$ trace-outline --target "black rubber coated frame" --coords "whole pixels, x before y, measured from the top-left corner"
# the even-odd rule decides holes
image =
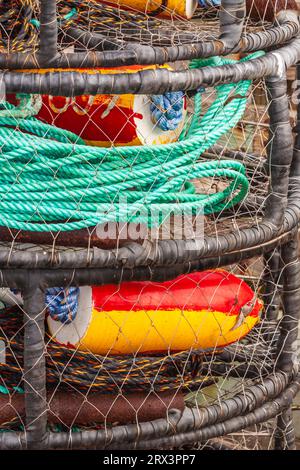
[[[281,255],[284,263],[283,276],[283,294],[284,316],[280,323],[280,337],[278,343],[276,370],[259,385],[254,385],[241,395],[204,409],[187,409],[182,413],[170,412],[168,418],[148,423],[118,427],[103,431],[85,431],[77,433],[48,433],[46,429],[47,419],[44,349],[44,319],[45,315],[44,292],[47,286],[57,285],[116,282],[122,279],[145,279],[159,280],[179,274],[182,270],[203,269],[206,262],[199,256],[190,264],[166,267],[166,260],[161,260],[161,266],[150,268],[120,269],[54,269],[20,269],[2,268],[1,273],[1,286],[21,287],[25,300],[24,311],[25,336],[24,365],[26,416],[27,422],[26,433],[1,433],[0,438],[0,448],[110,448],[167,448],[195,442],[200,442],[232,432],[279,415],[276,442],[276,448],[294,448],[294,435],[290,414],[290,405],[299,388],[299,381],[295,367],[295,348],[299,318],[298,307],[300,300],[300,269],[296,228],[299,221],[300,139],[298,133],[293,151],[292,135],[288,118],[288,101],[286,93],[286,81],[284,76],[273,76],[266,80],[272,104],[269,109],[271,122],[270,129],[269,162],[271,169],[271,188],[264,223],[276,234],[280,233],[280,228],[288,219],[287,215],[293,212],[293,223],[289,229],[288,240],[284,237],[273,239],[274,247],[282,244]],[[264,247],[255,247],[256,254],[263,252]],[[245,251],[246,258],[254,251]],[[232,263],[232,256],[228,255],[227,261]],[[205,267],[211,266],[210,259]]]

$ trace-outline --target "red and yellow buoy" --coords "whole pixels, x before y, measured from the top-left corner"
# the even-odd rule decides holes
[[[153,120],[150,107],[151,101],[149,96],[143,95],[123,94],[125,95],[105,95],[68,97],[44,95],[41,96],[37,118],[47,123],[72,132],[79,136],[89,145],[101,146],[105,147],[125,145],[150,145],[171,143],[177,140],[183,128],[186,111],[185,99],[182,100],[182,119],[176,129],[164,131]],[[155,70],[159,67],[155,66],[144,67],[136,66],[99,69],[69,69],[63,71],[77,71],[90,74],[110,74],[133,73],[143,70],[153,70],[155,80]],[[31,73],[39,73],[43,74],[61,70],[47,69],[31,70]],[[23,73],[30,72],[24,69]]]
[[[51,335],[59,343],[100,354],[112,354],[116,355],[141,353],[174,352],[192,349],[208,349],[221,347],[240,340],[258,323],[262,304],[248,284],[227,271],[215,270],[180,276],[175,280],[161,283],[143,282],[124,282],[118,286],[112,285],[86,287],[80,288],[79,307],[75,321],[65,326],[49,317],[48,324]]]
[[[198,0],[100,0],[104,3],[108,4],[114,7],[121,7],[127,9],[131,11],[137,11],[153,16],[159,16],[169,18],[179,16],[183,18],[190,19],[194,14],[196,10],[198,4]]]

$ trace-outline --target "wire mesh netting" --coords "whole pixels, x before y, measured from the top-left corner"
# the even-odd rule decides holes
[[[157,46],[170,46],[188,44],[219,38],[219,23],[217,16],[220,2],[207,2],[205,8],[196,9],[198,3],[193,0],[188,0],[184,2],[138,2],[123,2],[71,1],[56,1],[59,24],[59,43],[60,51],[70,47],[74,50],[83,50],[87,47],[92,50],[122,50],[129,43],[134,43]],[[1,40],[3,51],[11,52],[28,51],[38,51],[38,44],[40,23],[39,18],[40,9],[38,0],[10,0],[1,4]],[[249,21],[249,28],[260,29],[264,28],[266,24],[259,28],[255,21]],[[188,21],[194,12],[193,22]],[[91,32],[95,37],[87,36]]]
[[[174,98],[180,103],[179,117],[171,130],[163,128],[170,124],[150,96],[116,95],[101,95],[70,98],[48,96],[28,97],[7,95],[2,141],[3,156],[2,215],[2,239],[12,243],[13,250],[27,250],[31,247],[22,242],[41,242],[50,245],[49,250],[59,250],[61,245],[89,246],[122,245],[130,239],[141,242],[145,239],[193,238],[198,228],[199,237],[204,229],[207,234],[222,233],[233,229],[232,222],[237,226],[259,222],[268,190],[268,176],[265,166],[267,154],[268,120],[268,101],[264,84],[260,82],[251,87],[250,82],[244,82],[239,85],[222,85],[216,90],[209,88],[199,91],[194,98],[180,94]],[[20,140],[24,140],[24,151],[12,160],[9,155],[19,148]],[[34,111],[37,117],[22,118],[25,107]],[[160,114],[158,123],[154,116]],[[55,153],[54,147],[59,148],[59,153]]]
[[[202,411],[238,397],[248,398],[250,387],[273,379],[271,390],[284,385],[275,376],[280,346],[280,332],[283,308],[279,300],[283,288],[281,268],[275,273],[264,267],[264,260],[257,258],[244,264],[227,267],[226,271],[211,271],[187,275],[174,281],[162,284],[152,283],[133,283],[129,285],[81,288],[79,306],[75,320],[67,325],[48,317],[48,329],[45,340],[47,387],[47,406],[49,429],[55,432],[97,429],[105,434],[114,426],[132,423],[141,423],[166,417],[169,425],[173,424],[174,409],[183,411],[184,407]],[[6,293],[6,302],[15,303],[16,299],[22,305],[3,308],[0,315],[1,340],[5,350],[5,362],[1,366],[1,430],[22,430],[25,423],[24,388],[26,381],[23,365],[24,326],[22,318],[25,313],[20,295]],[[243,431],[231,434],[229,441],[238,448],[271,448],[274,436],[274,425],[268,421],[265,425],[248,427]],[[258,324],[253,309],[248,307],[248,316],[241,317],[240,300],[245,295],[252,303],[251,294],[264,303],[264,311]],[[216,304],[225,302],[227,289],[230,289],[229,301],[237,295],[238,310],[233,306],[227,323],[222,312],[216,311]],[[282,265],[282,259],[276,250],[270,255],[274,264]],[[199,439],[192,448],[206,447],[211,440]],[[182,342],[190,342],[191,347],[183,346],[183,351],[176,351]],[[205,312],[193,304],[199,302],[207,305]],[[154,307],[150,305],[158,294],[161,300]],[[170,304],[174,297],[177,303],[172,312]],[[259,393],[254,394],[251,399],[259,403]],[[182,309],[177,298],[184,294]],[[94,303],[86,306],[91,295]],[[106,445],[118,445],[117,439]],[[209,346],[200,348],[200,341]],[[48,306],[48,312],[54,299]]]
[[[0,446],[35,446],[44,435],[50,448],[161,448],[264,449],[295,446],[289,407],[297,391],[299,271],[297,244],[299,166],[296,63],[299,58],[299,26],[295,2],[275,2],[270,9],[259,2],[178,1],[151,2],[123,0],[118,2],[12,0],[0,3],[0,64],[1,68],[0,139],[0,275]]]

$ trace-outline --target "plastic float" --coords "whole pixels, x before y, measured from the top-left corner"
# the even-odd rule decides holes
[[[177,141],[183,128],[186,112],[185,98],[182,92],[154,96],[125,94],[121,95],[105,95],[68,97],[44,95],[36,96],[34,105],[37,118],[47,123],[72,132],[80,137],[89,145],[108,147],[112,145],[145,145],[164,144]],[[84,73],[94,74],[98,73],[103,74],[137,73],[142,70],[152,70],[155,75],[156,66],[144,67],[132,66],[107,69],[77,69]],[[55,71],[51,69],[33,70],[41,74]],[[16,97],[11,97],[10,101],[16,104]],[[74,68],[67,71],[77,71]]]
[[[187,19],[191,19],[194,14],[198,5],[198,0],[151,0],[147,1],[143,0],[105,0],[102,2],[115,7],[119,6],[125,8],[146,13],[150,16],[158,16],[171,17],[174,15],[180,16]]]
[[[117,355],[143,353],[154,353],[170,351],[181,351],[191,349],[207,349],[221,347],[237,341],[247,334],[258,323],[262,304],[247,283],[226,271],[219,270],[201,272],[180,276],[176,280],[162,283],[134,282],[124,282],[119,286],[113,285],[85,287],[80,288],[78,308],[75,319],[67,325],[48,316],[48,324],[50,333],[55,340],[62,344],[99,354],[112,354]]]

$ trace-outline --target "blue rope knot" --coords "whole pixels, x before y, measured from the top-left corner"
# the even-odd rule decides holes
[[[47,307],[51,318],[64,324],[68,324],[72,322],[76,317],[78,309],[79,297],[79,287],[71,287],[67,289],[59,288],[51,288],[47,289],[45,298]]]
[[[221,5],[221,0],[198,0],[199,5],[201,8],[205,8],[216,7]]]
[[[151,98],[150,110],[152,114],[152,121],[160,127],[164,131],[175,130],[179,125],[183,118],[183,102],[184,94],[181,90],[177,92],[168,92],[162,95],[152,95]]]

